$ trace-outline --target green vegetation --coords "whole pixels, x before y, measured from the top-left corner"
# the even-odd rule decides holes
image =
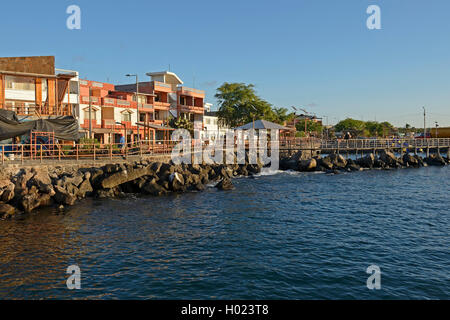
[[[180,129],[185,129],[191,131],[193,130],[193,124],[189,119],[181,118],[176,119],[172,117],[169,120],[169,126],[173,128]]]
[[[340,122],[334,127],[337,132],[350,132],[353,137],[359,136],[372,137],[382,137],[387,136],[392,134],[397,131],[394,126],[388,122],[382,122],[370,121],[364,122],[364,121],[348,118]]]
[[[308,132],[312,132],[317,134],[321,134],[323,132],[324,128],[322,124],[321,123],[304,119],[306,120],[298,120],[300,121],[296,122],[297,136],[301,137],[305,136],[305,121],[306,123],[306,131]]]
[[[288,109],[284,108],[274,108],[271,104],[257,96],[253,84],[235,83],[225,83],[220,87],[218,88],[215,96],[218,100],[219,106],[218,116],[220,121],[232,128],[240,126],[253,121],[254,120],[266,120],[281,124],[288,120],[292,119],[294,115],[292,113],[288,113]]]

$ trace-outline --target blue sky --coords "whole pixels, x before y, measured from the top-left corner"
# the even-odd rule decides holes
[[[186,85],[206,90],[208,100],[214,102],[215,89],[224,82],[254,83],[260,96],[278,107],[303,106],[320,116],[327,116],[330,123],[349,117],[367,120],[390,121],[395,124],[404,126],[407,122],[416,126],[423,126],[422,106],[426,106],[429,113],[427,122],[450,126],[450,0],[371,0],[322,0],[268,1],[264,0],[150,1],[59,0],[55,1],[26,1],[2,3],[0,14],[1,56],[55,55],[57,67],[78,70],[83,78],[120,84],[126,82],[125,73],[139,73],[142,79],[147,79],[145,72],[171,69],[183,79]],[[366,25],[366,9],[371,3],[381,7],[382,30],[367,30]],[[80,6],[82,13],[81,30],[68,30],[66,8],[72,4]]]

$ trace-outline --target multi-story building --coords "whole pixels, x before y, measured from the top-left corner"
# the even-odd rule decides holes
[[[114,85],[112,84],[87,80],[80,80],[80,97],[79,120],[81,132],[87,137],[95,138],[102,143],[116,143],[120,142],[120,137],[124,136],[129,143],[137,140],[137,124],[138,120],[137,109],[137,103],[135,102],[133,93],[127,92],[116,91]],[[144,109],[152,107],[146,104],[142,104]]]
[[[136,84],[124,85],[117,85],[80,79],[78,72],[69,70],[55,69],[55,57],[43,57],[0,58],[0,108],[16,112],[17,116],[23,116],[27,118],[49,118],[57,116],[70,115],[78,119],[81,131],[85,137],[95,138],[102,143],[119,143],[121,136],[125,136],[128,142],[138,141],[138,136],[144,140],[168,140],[170,131],[169,122],[170,118],[182,118],[189,119],[197,130],[203,130],[204,98],[204,91],[185,87],[182,81],[174,72],[161,72],[147,73],[151,81],[139,83],[139,90],[136,90]]]
[[[153,99],[148,100],[153,106],[153,113],[143,111],[139,108],[139,117],[141,124],[145,123],[145,127],[155,129],[156,140],[163,140],[166,131],[159,129],[168,125],[168,121],[171,117],[176,118],[182,118],[190,120],[193,124],[194,129],[203,130],[203,120],[205,91],[191,88],[183,86],[183,82],[175,73],[167,71],[162,72],[152,72],[147,74],[150,78],[150,82],[139,82],[139,95],[144,94],[153,95]],[[120,90],[131,93],[136,96],[136,84],[127,84],[125,85],[117,85],[115,90]],[[145,117],[142,113],[146,113]]]
[[[220,121],[216,111],[214,111],[208,111],[204,113],[203,122],[203,127],[202,136],[206,139],[213,137],[226,135],[226,134],[229,129],[226,125],[223,125]],[[205,108],[209,108],[209,110],[211,106],[205,106]]]
[[[43,56],[41,57],[20,57],[0,58],[0,108],[13,111],[20,116],[25,116],[29,118],[45,118],[66,115],[73,115],[74,107],[78,102],[75,97],[77,94],[68,94],[72,89],[72,79],[76,79],[78,75],[73,72],[68,72],[61,70],[56,71],[63,71],[59,73],[55,73],[55,59],[53,56]]]

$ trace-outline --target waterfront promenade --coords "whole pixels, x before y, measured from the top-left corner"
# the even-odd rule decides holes
[[[57,144],[49,145],[1,145],[1,165],[5,166],[16,165],[14,166],[40,164],[77,163],[102,163],[139,160],[169,161],[173,148],[179,142],[163,140],[159,141],[142,141],[125,144],[75,144],[71,146],[62,146]],[[401,155],[408,153],[416,154],[423,153],[428,157],[431,153],[445,153],[449,159],[450,147],[450,138],[414,139],[364,139],[342,140],[324,140],[313,138],[299,138],[295,139],[286,139],[278,141],[280,154],[280,158],[290,156],[299,151],[310,152],[314,154],[340,154],[349,156],[354,153],[357,157],[369,153],[376,154],[383,151],[395,152]],[[204,142],[201,147],[203,151],[209,144]],[[191,149],[194,151],[194,144]],[[248,144],[244,147],[248,149]]]

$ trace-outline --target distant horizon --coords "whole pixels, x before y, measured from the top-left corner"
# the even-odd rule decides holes
[[[260,97],[277,107],[301,106],[332,124],[348,118],[366,121],[387,121],[400,128],[407,124],[419,128],[423,127],[423,105],[427,110],[427,127],[433,128],[436,120],[440,127],[450,127],[450,88],[448,78],[450,67],[450,43],[446,40],[450,31],[448,16],[450,5],[449,1],[437,0],[430,4],[424,1],[351,0],[342,2],[320,0],[316,1],[231,1],[220,3],[205,0],[188,2],[153,3],[129,0],[125,6],[114,6],[103,0],[92,2],[81,0],[75,3],[81,10],[81,30],[69,30],[66,26],[67,8],[74,3],[67,1],[54,2],[4,3],[0,15],[1,34],[3,42],[1,56],[26,56],[55,55],[57,68],[79,71],[81,78],[120,85],[131,82],[124,75],[128,73],[138,74],[141,81],[150,81],[147,72],[169,70],[177,74],[187,86],[205,90],[207,102],[213,103],[215,111],[218,107],[214,96],[216,88],[225,82],[253,83]],[[369,5],[379,5],[381,12],[381,30],[369,30],[365,24],[369,16],[366,11]],[[38,11],[40,19],[37,25],[35,16]]]

